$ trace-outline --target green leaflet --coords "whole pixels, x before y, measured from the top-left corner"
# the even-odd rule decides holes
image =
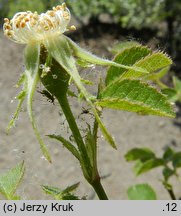
[[[94,105],[91,100],[91,96],[87,91],[83,85],[81,81],[82,79],[79,74],[76,67],[74,58],[73,58],[72,54],[72,50],[69,45],[69,41],[68,38],[63,35],[59,36],[61,37],[50,39],[44,42],[44,44],[48,51],[51,55],[67,72],[75,83],[77,87],[88,103],[91,107],[94,114],[105,137],[110,144],[115,148],[116,148],[115,142],[114,141],[112,137],[108,132],[101,120]]]
[[[155,156],[154,152],[147,148],[134,148],[132,149],[126,153],[125,158],[128,161],[133,161],[138,160],[145,161],[150,159],[155,158]]]
[[[63,194],[69,193],[77,189],[80,183],[81,182],[79,182],[74,184],[70,186],[69,186],[62,191]]]
[[[156,72],[157,71],[172,64],[172,61],[168,56],[161,52],[156,52],[158,53],[152,53],[152,54],[147,56],[134,64],[133,66],[138,67],[144,68],[144,69],[150,73]],[[142,76],[146,76],[143,73],[138,71],[137,73],[134,72],[136,71],[131,69],[123,73],[120,77],[120,79],[131,78],[138,78]]]
[[[147,184],[138,184],[133,186],[132,186],[128,188],[127,192],[129,200],[157,200],[156,194],[154,190],[153,191],[152,187]]]
[[[149,114],[163,116],[171,117],[175,117],[175,114],[173,110],[166,97],[154,88],[150,86],[146,83],[144,83],[138,80],[134,80],[126,79],[124,80],[119,80],[112,83],[104,89],[100,95],[100,99],[96,101],[96,105],[109,108],[116,109],[124,110],[128,111],[135,112],[142,114]]]
[[[138,61],[145,57],[149,54],[150,54],[151,50],[144,46],[138,46],[138,45],[133,47],[129,47],[125,49],[124,49],[119,53],[117,54],[113,60],[113,61],[117,63],[122,64],[129,66],[131,66],[135,64]],[[125,68],[120,68],[112,66],[111,65],[107,71],[106,81],[106,85],[110,84],[113,81],[124,73],[124,72],[128,70]],[[136,71],[135,72],[136,74]]]
[[[32,103],[36,85],[39,79],[38,70],[39,72],[39,64],[40,48],[40,44],[36,43],[38,44],[32,43],[34,44],[28,44],[25,50],[25,61],[26,69],[25,73],[27,78],[27,108],[30,120],[32,124],[33,129],[40,144],[41,149],[43,154],[48,161],[51,162],[51,159],[48,151],[41,137],[37,127],[36,122],[34,118],[32,107]]]
[[[73,51],[73,53],[76,57],[81,58],[81,59],[94,64],[106,66],[114,66],[120,68],[122,68],[130,70],[132,69],[132,70],[145,74],[149,72],[143,68],[135,66],[129,66],[117,63],[116,62],[105,59],[103,59],[94,55],[78,46],[75,42],[73,42],[70,38],[66,37],[66,38],[69,43],[69,44]]]
[[[137,175],[137,176],[149,171],[160,166],[164,166],[164,160],[162,159],[157,158],[153,158],[145,161],[138,160],[135,165],[133,169],[135,174]]]
[[[18,198],[17,197],[15,194],[15,192],[21,181],[23,177],[25,169],[24,162],[23,162],[19,164],[18,165],[11,169],[6,173],[5,174],[0,176],[0,193],[5,196],[5,197],[10,200]]]

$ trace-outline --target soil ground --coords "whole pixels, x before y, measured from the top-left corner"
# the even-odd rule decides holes
[[[43,136],[52,156],[53,163],[49,164],[42,156],[39,146],[34,134],[26,112],[26,108],[23,108],[15,127],[11,130],[9,135],[5,134],[5,129],[16,107],[17,103],[14,99],[19,90],[14,87],[20,74],[24,71],[22,52],[24,47],[7,40],[1,33],[0,38],[0,52],[1,56],[0,61],[0,128],[0,173],[4,172],[23,160],[25,161],[26,171],[23,183],[19,189],[19,194],[25,199],[46,199],[50,198],[42,193],[40,185],[50,185],[64,188],[69,185],[77,182],[81,182],[77,193],[90,199],[96,198],[91,187],[85,181],[82,176],[78,162],[73,158],[70,153],[57,142],[49,139]],[[166,146],[171,146],[179,150],[181,149],[181,131],[180,124],[181,120],[179,116],[175,119],[162,118],[153,116],[141,116],[131,113],[119,111],[105,110],[103,117],[103,121],[116,140],[118,150],[113,150],[99,134],[99,169],[102,176],[108,176],[102,180],[106,191],[110,199],[127,199],[126,191],[128,187],[137,183],[149,183],[156,191],[158,195],[158,199],[171,199],[161,184],[161,169],[157,169],[136,178],[132,171],[132,164],[126,162],[124,156],[127,151],[134,147],[148,147],[152,149],[160,156]],[[66,133],[68,129],[63,117],[59,115],[59,111],[57,106],[50,103],[37,92],[34,101],[34,112],[42,135],[54,133],[70,136],[70,132]],[[87,39],[86,42],[81,42],[81,46],[101,56],[108,56],[106,45],[110,46],[116,42],[112,37],[107,35],[103,38],[91,39]],[[84,127],[82,119],[89,122],[93,121],[91,115],[83,115],[79,116],[82,111],[82,107],[86,104],[78,104],[72,99],[71,104],[80,123]],[[101,73],[105,73],[105,69],[99,67],[95,70],[92,68],[88,69],[85,73],[81,72],[86,79],[97,80]],[[181,196],[181,185],[174,179],[172,179],[177,197]],[[89,91],[97,92],[92,86]],[[44,87],[40,86],[38,88],[42,89]]]

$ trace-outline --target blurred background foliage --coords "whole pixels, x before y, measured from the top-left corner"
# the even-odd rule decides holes
[[[157,26],[157,23],[161,21],[171,19],[177,22],[180,21],[181,4],[181,0],[117,0],[93,0],[95,1],[87,0],[67,0],[65,1],[71,9],[75,15],[83,24],[86,17],[88,21],[95,20],[99,20],[100,14],[106,14],[110,16],[110,21],[119,23],[124,27],[128,28],[133,27],[139,29],[146,27],[150,27]],[[58,0],[10,0],[0,0],[0,14],[1,18],[5,16],[11,17],[15,12],[27,10],[42,12],[53,6],[62,3]]]
[[[96,25],[96,24],[101,22],[105,22],[104,18],[101,20],[101,16],[106,17],[106,22],[115,24],[119,27],[125,29],[134,29],[140,31],[145,28],[165,33],[162,34],[167,45],[167,50],[172,56],[172,58],[176,58],[178,55],[177,51],[181,51],[181,15],[181,0],[111,0],[66,0],[66,3],[70,9],[75,19],[83,26],[90,24]],[[29,10],[34,11],[41,12],[45,11],[55,5],[62,3],[62,1],[56,0],[0,0],[0,13],[1,25],[4,17],[12,17],[15,12],[20,11],[24,11]]]

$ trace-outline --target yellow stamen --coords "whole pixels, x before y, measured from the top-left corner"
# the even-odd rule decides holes
[[[73,25],[69,27],[69,30],[74,31],[76,30],[76,27]]]
[[[13,31],[7,30],[5,30],[4,33],[6,35],[9,37],[12,37],[13,35]]]
[[[56,7],[57,10],[62,10],[64,8],[60,5],[59,5],[57,6]]]
[[[55,15],[55,12],[53,11],[49,11],[46,13],[52,17],[56,16]]]
[[[12,29],[11,25],[7,23],[5,23],[5,27],[4,25],[5,29],[10,30]]]
[[[25,22],[29,22],[30,20],[27,16],[24,20]]]
[[[67,7],[65,3],[62,3],[62,8],[65,10]]]
[[[44,26],[44,30],[47,31],[49,30],[49,26]]]
[[[27,25],[26,24],[23,20],[20,24],[20,27],[23,28]]]
[[[6,23],[10,23],[10,22],[8,18],[4,18],[4,22]]]
[[[55,7],[53,7],[53,9],[39,15],[37,12],[32,13],[34,12],[29,11],[25,12],[19,12],[13,16],[14,17],[10,20],[7,18],[4,19],[4,26],[3,26],[6,36],[10,37],[16,42],[25,44],[32,40],[43,41],[46,36],[51,37],[55,37],[60,34],[62,34],[67,30],[76,30],[75,26],[71,26],[69,29],[67,26],[70,20],[71,15],[65,3],[62,4]]]

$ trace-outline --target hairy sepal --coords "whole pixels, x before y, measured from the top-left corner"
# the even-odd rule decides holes
[[[35,119],[33,113],[32,103],[35,90],[37,83],[39,79],[39,75],[38,73],[39,69],[40,53],[40,44],[38,43],[34,43],[32,44],[28,44],[25,50],[25,61],[26,69],[25,73],[27,78],[27,108],[30,120],[34,131],[38,140],[43,154],[48,161],[51,162],[50,154],[49,153],[46,146],[43,141],[37,127]]]
[[[66,37],[69,44],[73,51],[73,54],[77,57],[85,61],[89,62],[93,64],[107,66],[114,66],[119,68],[123,68],[129,70],[133,70],[147,75],[148,71],[140,67],[134,66],[129,66],[117,63],[113,61],[101,58],[85,50],[80,47],[74,42],[70,39],[71,38]]]
[[[6,133],[8,134],[10,130],[15,124],[15,123],[19,116],[19,114],[21,110],[22,105],[26,97],[27,93],[27,82],[25,73],[23,73],[23,74],[20,78],[16,86],[17,87],[19,87],[22,83],[23,85],[22,91],[16,96],[17,101],[18,99],[18,104],[16,109],[14,113],[13,114],[12,118],[9,123],[6,129]]]

